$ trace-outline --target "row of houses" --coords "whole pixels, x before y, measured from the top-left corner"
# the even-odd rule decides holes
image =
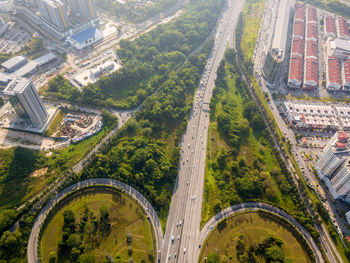
[[[291,52],[289,72],[288,85],[291,88],[302,88],[309,90],[314,89],[318,87],[318,42],[317,38],[318,36],[317,13],[316,7],[308,6],[305,13],[305,6],[301,3],[297,3],[295,7],[292,42],[291,47]]]
[[[327,15],[324,22],[325,38],[327,42],[327,54],[326,67],[327,89],[330,91],[338,91],[344,88],[344,91],[350,91],[350,60],[347,58],[350,54],[350,36],[348,28],[348,23],[343,17],[339,16],[336,17],[331,15]]]
[[[318,103],[286,101],[282,105],[282,110],[286,119],[290,124],[293,128],[303,130],[317,129],[328,130],[338,130],[341,128],[344,130],[350,130],[350,106],[340,104],[332,106],[325,104]]]

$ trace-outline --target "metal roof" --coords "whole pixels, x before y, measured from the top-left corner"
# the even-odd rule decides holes
[[[97,31],[96,27],[90,27],[76,34],[71,36],[72,39],[81,44],[85,42],[85,41],[90,39],[94,37],[95,37]]]
[[[7,69],[10,69],[17,66],[18,64],[22,63],[28,59],[24,56],[16,56],[8,60],[1,64],[1,66]]]

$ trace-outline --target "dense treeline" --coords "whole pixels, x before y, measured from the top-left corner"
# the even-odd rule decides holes
[[[96,0],[96,5],[100,8],[112,15],[116,17],[124,19],[131,22],[138,23],[143,21],[161,12],[166,8],[173,4],[177,2],[177,0],[156,0],[152,1],[152,4],[146,4],[143,6],[137,6],[135,1],[126,1],[122,4],[117,1],[113,0]]]
[[[95,159],[83,172],[79,179],[98,177],[108,177],[122,181],[138,189],[154,206],[160,213],[160,217],[164,219],[167,213],[176,176],[179,159],[179,149],[177,145],[186,125],[186,121],[192,104],[193,94],[199,80],[212,45],[211,41],[204,48],[201,54],[191,56],[185,66],[177,71],[172,73],[166,81],[160,85],[159,90],[145,101],[141,110],[137,115],[135,119],[131,119],[119,134],[106,148],[103,153],[98,154]]]
[[[84,87],[81,94],[77,93],[75,88],[66,82],[65,83],[58,77],[49,83],[48,94],[58,94],[61,98],[84,103],[110,107],[125,108],[130,108],[139,104],[149,95],[156,91],[170,73],[184,63],[193,50],[208,37],[216,22],[219,13],[224,3],[224,0],[193,0],[187,6],[185,12],[172,22],[164,25],[160,25],[153,30],[139,37],[133,41],[125,40],[120,40],[120,49],[117,51],[123,63],[123,67],[119,70],[105,77],[103,77],[95,84],[90,84]],[[58,88],[62,83],[64,87]]]

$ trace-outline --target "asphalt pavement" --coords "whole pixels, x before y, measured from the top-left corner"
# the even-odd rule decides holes
[[[232,42],[236,24],[240,13],[243,8],[245,0],[232,0],[229,1],[218,22],[215,38],[215,43],[202,76],[198,90],[195,95],[194,102],[187,128],[182,140],[181,145],[182,150],[180,155],[179,174],[175,185],[164,238],[160,256],[160,262],[176,262],[187,263],[197,262],[197,254],[198,246],[197,242],[200,229],[201,213],[203,198],[206,156],[207,140],[209,121],[209,105],[215,83],[217,69],[223,57],[227,44]]]

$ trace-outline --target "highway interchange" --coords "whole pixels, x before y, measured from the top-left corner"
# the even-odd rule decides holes
[[[193,108],[188,123],[187,129],[182,139],[178,178],[175,184],[165,232],[163,236],[158,217],[151,206],[143,196],[137,194],[133,195],[144,207],[150,216],[150,220],[154,227],[157,241],[157,257],[160,262],[185,262],[190,263],[198,261],[200,249],[207,235],[222,218],[229,216],[240,209],[231,207],[220,213],[222,217],[217,216],[211,219],[205,227],[200,232],[201,213],[203,198],[206,154],[209,119],[209,104],[215,84],[216,72],[224,54],[227,44],[233,47],[233,37],[238,17],[243,8],[245,0],[230,0],[217,25],[215,43],[202,76],[198,90],[195,95]],[[37,262],[36,254],[37,248],[37,237],[41,225],[50,207],[68,192],[77,189],[72,187],[59,194],[41,211],[33,227],[28,247],[28,262]],[[308,239],[309,234],[305,231],[304,235],[314,251],[318,262],[323,262],[318,247]],[[81,170],[88,157],[73,168],[77,173]],[[96,182],[94,184],[114,184],[110,182]],[[84,187],[87,183],[79,182],[79,187]],[[295,225],[297,221],[288,220]],[[124,190],[130,186],[123,185]],[[131,193],[138,193],[134,189]],[[256,206],[261,208],[260,203]],[[108,141],[108,136],[104,141]],[[112,134],[117,130],[113,130]]]

